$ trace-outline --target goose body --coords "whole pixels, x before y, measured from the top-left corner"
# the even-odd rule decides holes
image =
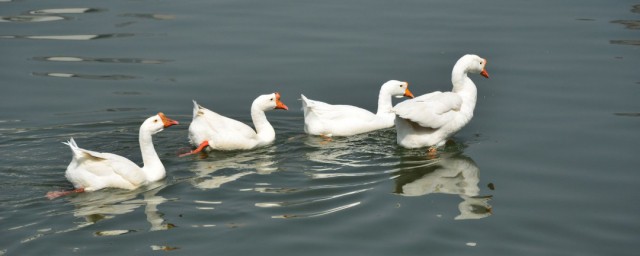
[[[458,60],[454,66],[452,73],[453,90],[449,92],[442,92],[438,91],[423,95],[397,104],[393,109],[396,116],[395,123],[397,134],[397,143],[404,148],[438,147],[443,146],[448,138],[465,126],[472,118],[477,99],[477,89],[472,80],[468,77],[467,73],[479,73],[486,78],[490,77],[485,68],[487,61],[476,55],[465,55]]]
[[[110,188],[118,188],[131,190],[137,188],[142,185],[160,180],[164,178],[166,174],[165,169],[154,148],[152,140],[152,135],[163,130],[165,128],[179,123],[168,118],[164,114],[160,113],[145,120],[140,128],[139,135],[139,141],[144,164],[142,168],[125,157],[110,153],[104,153],[92,151],[80,148],[72,137],[68,142],[64,143],[69,146],[73,154],[71,162],[68,166],[65,173],[66,178],[71,182],[78,191],[94,191],[109,187]]]
[[[265,112],[274,109],[281,109],[288,110],[287,106],[281,102],[279,93],[272,93],[259,96],[253,102],[251,108],[251,115],[255,130],[248,125],[241,122],[224,116],[201,106],[194,100],[193,119],[189,127],[189,139],[191,144],[199,148],[183,155],[181,156],[197,153],[204,149],[209,150],[246,150],[267,145],[271,143],[275,140],[275,131],[266,118]]]
[[[349,136],[392,127],[394,124],[394,113],[391,112],[392,106],[392,96],[399,97],[405,96],[410,98],[414,97],[408,89],[408,83],[395,80],[391,80],[382,85],[379,93],[378,102],[378,109],[376,113],[354,106],[348,105],[334,105],[319,101],[309,99],[303,95],[301,96],[303,107],[305,126],[304,124],[305,133],[313,135],[320,135],[329,137],[334,136]]]

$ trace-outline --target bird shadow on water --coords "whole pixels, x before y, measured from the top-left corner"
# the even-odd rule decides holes
[[[267,185],[251,190],[265,194],[255,206],[273,213],[272,218],[288,219],[317,217],[342,212],[358,206],[365,202],[374,190],[385,187],[390,181],[395,183],[392,193],[397,195],[418,197],[436,193],[458,195],[462,200],[459,204],[460,214],[454,219],[480,219],[491,215],[492,208],[488,203],[492,196],[480,195],[479,180],[479,168],[471,158],[464,155],[463,150],[469,145],[462,143],[450,142],[436,155],[429,155],[426,148],[408,150],[396,145],[392,130],[385,130],[349,137],[324,138],[316,136],[307,136],[295,139],[298,149],[293,153],[297,162],[304,163],[296,173],[305,175],[287,183],[274,180]],[[479,136],[475,136],[470,143],[475,143]]]
[[[168,185],[163,180],[132,191],[116,189],[108,189],[91,192],[77,194],[66,198],[70,204],[74,206],[73,212],[73,216],[85,220],[74,227],[58,232],[61,233],[78,230],[97,223],[101,221],[111,219],[118,215],[122,215],[132,212],[143,205],[146,219],[150,226],[149,231],[167,230],[176,226],[165,221],[162,213],[158,211],[158,206],[170,200],[156,194]],[[134,229],[126,229],[122,230],[107,230],[94,232],[96,236],[105,236],[120,235],[138,231]]]
[[[430,155],[424,150],[403,150],[398,154],[401,154],[401,160],[397,171],[393,172],[394,187],[393,194],[409,197],[427,196],[431,194],[447,194],[459,196],[462,200],[458,206],[460,213],[454,220],[475,219],[481,219],[492,215],[493,209],[489,202],[493,195],[481,195],[479,186],[480,178],[480,169],[471,157],[464,155],[463,150],[467,145],[449,140],[444,149],[439,151],[437,155]]]
[[[28,246],[34,242],[53,237],[65,236],[71,233],[81,233],[90,230],[95,237],[110,236],[118,236],[134,232],[167,230],[176,226],[165,220],[163,213],[158,210],[158,206],[170,200],[156,194],[168,185],[164,181],[147,185],[132,191],[117,189],[107,189],[96,191],[76,194],[61,198],[49,204],[52,208],[33,215],[12,217],[6,220],[14,225],[6,230],[20,243],[12,243],[14,247]],[[139,207],[144,207],[144,215],[148,224],[148,229],[138,227]],[[110,229],[100,230],[100,227],[110,227],[114,225],[121,225],[128,222],[130,227],[122,229]],[[43,199],[39,198],[35,201],[29,200],[32,208],[37,206]],[[94,225],[103,222],[107,223],[104,225]],[[66,210],[71,206],[72,210]],[[70,215],[71,219],[67,221]]]
[[[274,158],[275,151],[275,147],[271,146],[248,151],[232,151],[228,152],[220,151],[206,153],[202,153],[196,156],[197,159],[191,163],[189,169],[196,175],[187,179],[194,187],[205,190],[218,188],[224,184],[237,180],[244,176],[252,174],[259,174],[263,175],[270,174],[278,170],[277,163]]]

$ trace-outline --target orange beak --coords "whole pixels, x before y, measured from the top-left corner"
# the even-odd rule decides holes
[[[405,92],[403,96],[406,97],[410,98],[414,98],[414,95],[410,92],[408,88],[405,90]]]
[[[486,70],[487,61],[488,60],[484,59],[484,64],[483,69],[480,74],[485,77],[488,78],[489,78],[489,75],[487,71]]]
[[[277,92],[275,93],[276,97],[276,105],[275,109],[281,109],[288,110],[288,108],[285,104],[280,101],[280,94]]]
[[[165,128],[169,127],[173,125],[178,125],[179,123],[180,122],[171,119],[167,117],[161,112],[159,112],[158,115],[161,119],[164,125],[164,129]]]

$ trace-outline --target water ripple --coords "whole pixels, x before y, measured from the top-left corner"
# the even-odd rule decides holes
[[[286,140],[292,151],[286,151],[288,155],[295,158],[302,157],[312,161],[310,165],[304,166],[300,172],[288,173],[304,176],[303,180],[319,184],[292,185],[289,181],[282,184],[269,184],[242,191],[254,191],[264,194],[263,200],[253,203],[255,207],[274,212],[269,214],[272,218],[305,218],[322,216],[343,211],[362,204],[362,198],[377,188],[379,184],[389,181],[398,170],[399,158],[396,154],[395,145],[392,136],[379,136],[382,134],[391,135],[392,131],[382,131],[369,134],[344,138],[333,138],[329,141],[315,136],[305,136],[301,138]]]
[[[631,29],[635,30],[640,29],[640,20],[615,20],[610,22],[612,23],[624,25],[627,29]]]
[[[244,176],[252,174],[269,174],[278,170],[276,163],[273,159],[274,148],[270,147],[266,147],[254,151],[242,152],[212,152],[204,159],[194,162],[190,169],[197,174],[189,180],[196,187],[202,189],[213,189],[218,188],[224,184],[237,180]],[[221,170],[233,170],[237,172],[229,175],[211,175]]]
[[[61,16],[41,16],[23,15],[20,15],[16,16],[0,16],[0,22],[44,22],[57,21],[64,20],[65,18]]]
[[[69,19],[59,14],[78,14],[102,11],[94,8],[61,8],[59,9],[45,9],[28,11],[27,14],[22,15],[6,16],[0,16],[0,22],[15,22],[19,23],[40,22],[47,22],[64,20]]]
[[[65,73],[59,72],[33,72],[32,75],[37,76],[49,77],[64,78],[76,78],[96,80],[128,80],[135,79],[138,77],[129,75],[115,74],[106,75],[84,74]]]
[[[283,218],[288,219],[292,218],[309,217],[317,217],[333,213],[351,208],[357,206],[361,204],[361,202],[355,202],[349,204],[334,208],[323,211],[316,212],[305,214],[292,214],[276,215],[271,217],[274,218]]]
[[[377,176],[381,174],[391,173],[395,171],[393,170],[387,170],[389,171],[375,172],[368,172],[348,173],[315,173],[311,175],[313,179],[323,179],[341,177],[354,177],[373,176]]]
[[[306,145],[315,149],[306,153],[306,158],[318,164],[311,167],[315,171],[337,170],[345,167],[366,167],[372,165],[372,159],[376,160],[376,166],[392,166],[397,164],[397,157],[394,155],[395,151],[395,143],[392,136],[388,136],[393,131],[389,130],[385,130],[368,134],[364,134],[350,137],[343,137],[333,138],[331,142],[316,136],[309,136],[305,142]]]
[[[171,20],[175,19],[175,15],[163,14],[143,13],[129,13],[125,14],[122,14],[118,16],[125,17],[131,17],[148,19],[161,20]]]
[[[640,46],[640,40],[610,40],[610,44],[625,45]]]
[[[244,176],[249,175],[256,172],[245,172],[237,173],[232,175],[224,176],[201,177],[193,180],[196,187],[203,189],[214,189],[219,187],[226,183],[232,182]]]
[[[38,61],[59,62],[88,62],[107,63],[130,64],[162,64],[173,61],[172,60],[158,59],[129,58],[98,58],[88,57],[66,56],[44,56],[40,57],[35,57],[31,59]]]
[[[619,113],[614,113],[614,115],[618,116],[635,117],[640,117],[640,112],[617,112]]]
[[[28,12],[31,14],[78,14],[103,11],[101,10],[103,9],[91,8],[58,8],[54,9],[46,9],[34,10]]]
[[[135,230],[107,230],[103,231],[99,231],[95,232],[95,235],[98,236],[116,236],[125,234],[133,232],[135,232]]]
[[[0,39],[20,39],[43,40],[65,40],[74,41],[93,40],[114,38],[131,37],[136,34],[130,33],[112,33],[110,34],[87,34],[65,35],[0,35]]]
[[[318,202],[325,201],[342,197],[355,194],[361,193],[373,189],[371,188],[365,188],[367,189],[362,189],[334,195],[322,197],[314,198],[305,198],[304,200],[294,201],[272,202],[256,203],[254,206],[264,208],[275,207],[294,206],[301,205]]]
[[[276,187],[261,187],[249,189],[245,189],[244,191],[254,191],[262,193],[271,194],[286,194],[307,191],[325,189],[350,188],[348,187],[365,186],[373,185],[380,182],[378,181],[364,182],[360,181],[356,183],[338,184],[328,184],[298,188]]]

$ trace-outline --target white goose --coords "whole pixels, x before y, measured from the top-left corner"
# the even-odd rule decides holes
[[[255,130],[249,126],[236,120],[223,116],[201,106],[194,101],[193,118],[192,122],[189,127],[189,138],[192,145],[197,146],[196,150],[180,155],[183,156],[194,154],[200,152],[204,149],[212,150],[247,150],[266,145],[272,143],[275,139],[275,132],[273,128],[266,118],[265,111],[276,109],[281,109],[288,110],[288,107],[280,101],[280,93],[276,93],[261,95],[254,100],[251,107],[251,115]]]
[[[164,178],[166,174],[165,169],[156,152],[152,140],[152,135],[157,133],[170,126],[178,124],[177,121],[169,119],[163,113],[159,113],[150,117],[143,122],[139,130],[139,142],[144,166],[140,167],[136,164],[128,159],[121,156],[109,153],[101,153],[80,148],[72,137],[66,144],[71,148],[73,154],[71,162],[67,168],[65,174],[66,178],[73,184],[76,189],[71,191],[56,191],[47,193],[47,197],[51,199],[73,193],[98,190],[109,187],[133,190],[142,185],[160,180]]]
[[[333,105],[318,101],[308,99],[303,95],[301,95],[303,106],[305,124],[304,129],[307,134],[324,136],[328,137],[335,136],[349,136],[369,132],[381,129],[393,127],[394,113],[391,112],[392,106],[392,96],[413,98],[412,94],[408,89],[408,83],[395,80],[390,80],[382,85],[379,93],[378,102],[378,108],[375,114],[367,110],[357,107],[349,105]]]
[[[430,147],[429,151],[433,152],[445,144],[446,139],[461,129],[471,120],[477,99],[477,89],[472,80],[468,77],[466,73],[480,73],[483,77],[490,78],[485,68],[487,61],[476,55],[465,55],[459,59],[453,67],[452,76],[453,88],[451,92],[442,92],[438,91],[423,95],[397,104],[393,109],[396,115],[395,123],[397,134],[397,142],[401,147],[409,148]]]

